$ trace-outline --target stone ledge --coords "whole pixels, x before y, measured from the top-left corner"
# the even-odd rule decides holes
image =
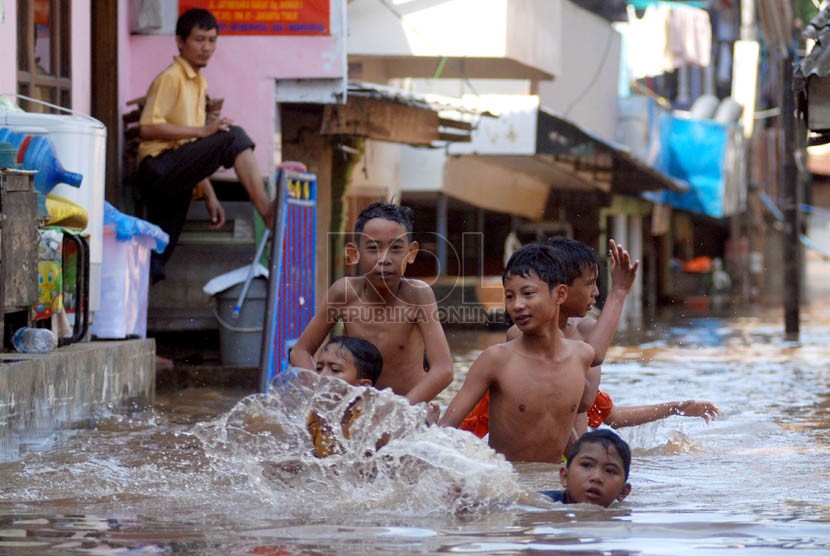
[[[19,446],[30,439],[40,437],[89,419],[95,410],[110,405],[119,407],[132,402],[152,403],[155,393],[155,342],[152,338],[101,342],[85,342],[62,347],[48,354],[0,353],[0,459],[14,458]]]

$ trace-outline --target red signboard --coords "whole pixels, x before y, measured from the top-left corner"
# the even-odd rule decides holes
[[[203,8],[212,12],[218,21],[220,35],[330,35],[330,0],[179,0],[179,14],[191,8]]]

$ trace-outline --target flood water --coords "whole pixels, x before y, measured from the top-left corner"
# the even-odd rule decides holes
[[[538,464],[510,466],[469,434],[424,425],[424,413],[383,394],[367,397],[346,441],[337,421],[358,394],[332,384],[292,389],[281,397],[243,397],[233,390],[190,389],[159,396],[154,407],[101,415],[86,429],[63,433],[51,447],[34,446],[14,460],[0,463],[0,554],[444,554],[730,554],[830,554],[830,305],[815,305],[804,313],[800,342],[785,342],[780,310],[751,317],[724,319],[687,315],[622,338],[624,344],[612,348],[603,367],[603,387],[619,405],[706,398],[721,407],[721,417],[708,425],[700,418],[678,417],[619,431],[632,447],[631,496],[612,508],[555,504],[535,494],[538,490],[558,488],[558,466]],[[478,351],[502,338],[503,332],[450,332],[458,382],[439,398],[444,408]],[[305,420],[314,407],[340,433],[337,452],[326,458],[313,458]],[[392,438],[378,448],[378,425]]]

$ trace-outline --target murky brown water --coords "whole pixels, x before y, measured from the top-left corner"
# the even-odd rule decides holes
[[[330,462],[302,461],[303,471],[284,473],[284,460],[271,475],[262,471],[290,446],[262,446],[239,432],[252,410],[241,420],[227,414],[241,396],[240,392],[194,389],[160,397],[153,408],[98,418],[93,429],[64,434],[53,448],[33,447],[19,461],[0,463],[0,554],[429,554],[433,553],[530,554],[772,554],[790,551],[806,554],[830,554],[830,307],[822,305],[805,312],[800,343],[784,342],[780,312],[729,320],[686,317],[650,328],[635,341],[626,334],[625,345],[611,349],[603,374],[603,386],[620,405],[693,398],[713,400],[722,410],[722,417],[709,426],[700,419],[679,417],[620,431],[633,447],[632,493],[624,504],[607,509],[547,503],[533,492],[557,487],[557,468],[547,465],[506,466],[479,444],[413,424],[421,417],[399,408],[391,419],[413,420],[407,442],[391,445],[385,468],[357,469],[348,454]],[[481,349],[502,338],[501,332],[451,332],[458,370],[465,370]],[[440,397],[444,406],[452,394],[452,388]]]

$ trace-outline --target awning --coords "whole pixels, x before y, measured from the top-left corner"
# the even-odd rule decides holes
[[[428,98],[389,87],[361,82],[349,82],[347,90],[347,100],[345,104],[325,104],[321,135],[353,135],[375,140],[421,146],[436,146],[443,142],[470,142],[473,122],[482,114],[470,111],[458,117],[459,107],[450,105],[451,98],[445,104],[433,96]]]
[[[519,171],[513,168],[504,160],[495,161],[486,156],[462,155],[449,157],[446,162],[443,184],[441,191],[447,195],[476,207],[496,212],[520,216],[537,221],[543,217],[550,189],[547,182],[529,172]]]
[[[610,194],[635,195],[648,191],[667,190],[681,192],[687,189],[688,185],[663,173],[637,158],[624,146],[609,141],[537,104],[530,114],[523,110],[501,115],[498,122],[488,129],[485,121],[480,125],[471,145],[453,145],[451,154],[446,161],[441,192],[480,208],[517,215],[536,220],[542,219],[550,190],[602,191]],[[478,135],[488,135],[491,141],[485,145],[478,142]]]
[[[540,107],[537,128],[537,156],[583,180],[594,184],[596,188],[614,194],[632,195],[646,191],[665,190],[681,192],[688,190],[688,185],[654,168],[632,154],[626,146],[611,142],[544,107]]]

